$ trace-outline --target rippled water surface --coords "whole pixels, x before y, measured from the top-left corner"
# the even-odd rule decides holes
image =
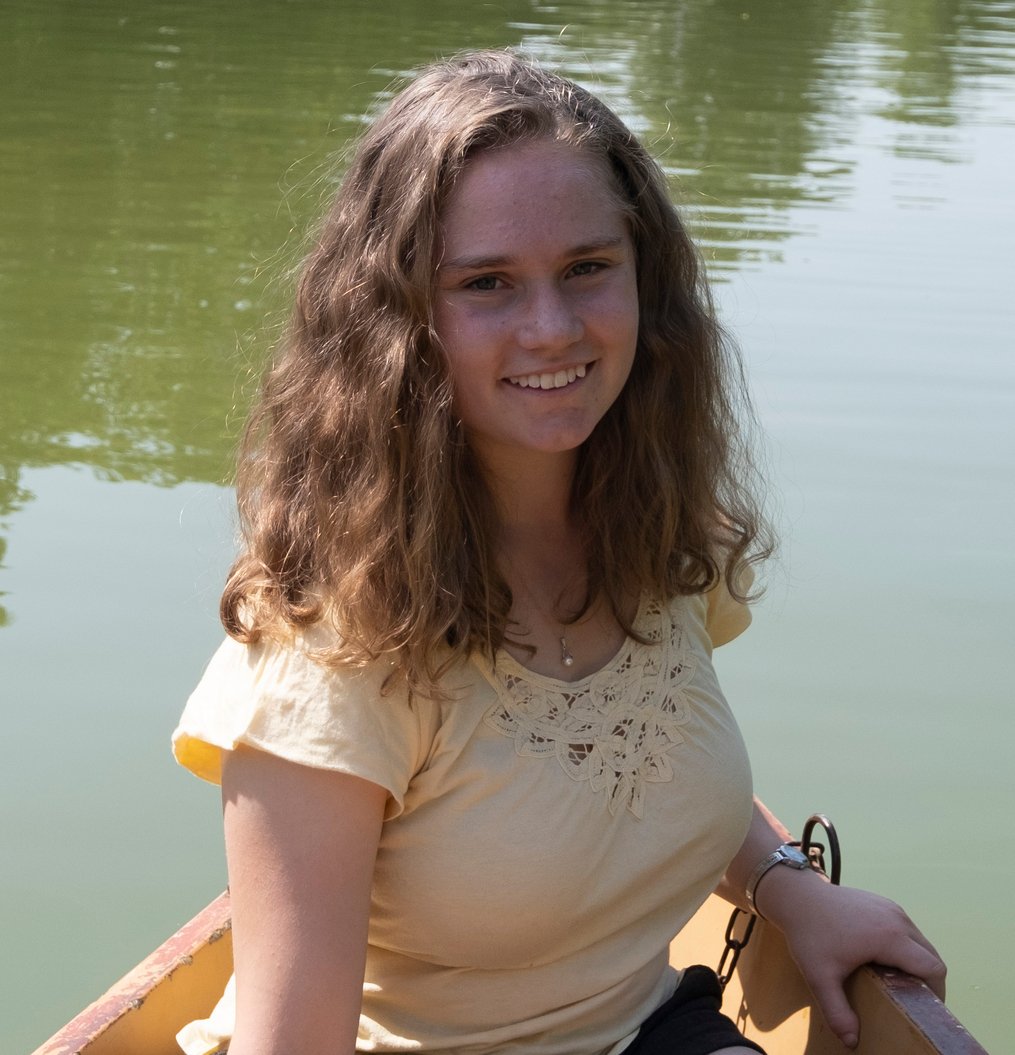
[[[765,429],[784,548],[750,633],[720,657],[720,672],[752,746],[758,789],[791,825],[820,807],[843,829],[846,881],[871,885],[903,901],[951,962],[950,1004],[991,1051],[1005,1051],[1009,977],[1012,776],[1015,417],[1012,170],[1015,165],[1015,4],[1006,0],[667,0],[473,4],[253,0],[241,8],[183,0],[144,3],[6,0],[1,9],[0,143],[0,687],[5,749],[0,775],[0,1014],[8,1050],[30,1050],[224,885],[216,793],[173,768],[166,738],[219,633],[214,607],[233,542],[229,458],[308,223],[333,184],[347,142],[402,72],[439,54],[475,46],[518,45],[599,91],[651,145],[671,176],[707,258],[725,319],[743,343]]]

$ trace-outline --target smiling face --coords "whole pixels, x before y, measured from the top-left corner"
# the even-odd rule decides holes
[[[638,300],[634,249],[626,219],[603,162],[569,145],[542,140],[487,151],[469,162],[451,194],[442,215],[443,252],[438,273],[435,324],[448,358],[455,391],[455,410],[477,455],[487,467],[522,468],[538,458],[562,458],[570,461],[621,392],[633,363],[638,333]]]

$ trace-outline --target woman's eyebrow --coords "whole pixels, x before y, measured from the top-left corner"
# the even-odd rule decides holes
[[[493,269],[511,264],[515,259],[509,256],[463,256],[449,260],[442,260],[439,265],[439,270],[478,270]]]
[[[515,263],[515,258],[509,255],[481,255],[469,256],[465,255],[448,260],[442,260],[438,266],[440,271],[464,271],[494,269]],[[601,237],[572,247],[562,255],[570,257],[593,255],[599,252],[614,250],[623,246],[625,241],[623,235]]]

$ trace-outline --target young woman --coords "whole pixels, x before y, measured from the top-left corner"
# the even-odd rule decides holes
[[[288,336],[266,378],[241,459],[238,492],[247,540],[222,597],[227,638],[188,704],[174,742],[181,763],[222,786],[234,925],[236,980],[211,1019],[180,1034],[189,1055],[228,1045],[231,1055],[337,1055],[359,1050],[566,1055],[667,1050],[688,1055],[760,1051],[719,1014],[715,976],[699,967],[678,973],[667,965],[668,943],[714,888],[780,926],[835,1031],[852,1044],[859,1028],[840,987],[847,973],[870,959],[895,964],[941,986],[945,969],[931,946],[895,905],[868,893],[830,886],[814,871],[776,866],[786,832],[753,800],[747,754],[711,667],[712,649],[745,629],[749,566],[769,553],[751,488],[750,459],[737,429],[739,367],[715,320],[700,266],[654,162],[615,115],[587,91],[505,53],[478,53],[427,68],[366,133],[303,270]]]

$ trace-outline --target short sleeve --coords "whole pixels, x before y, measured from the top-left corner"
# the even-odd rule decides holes
[[[724,575],[720,580],[706,595],[706,630],[713,646],[718,647],[736,638],[747,629],[752,618],[749,606],[731,597]],[[743,565],[737,572],[737,584],[740,591],[746,593],[755,578],[749,566]]]
[[[390,665],[378,663],[361,670],[333,670],[315,661],[299,643],[284,646],[270,641],[248,646],[227,638],[217,651],[188,702],[173,737],[173,751],[178,762],[199,777],[216,784],[221,782],[223,755],[243,744],[303,765],[351,774],[381,785],[390,793],[387,820],[401,812],[408,783],[422,765],[426,750],[423,725],[425,702],[410,701],[404,688],[384,693],[384,683],[391,671]]]

